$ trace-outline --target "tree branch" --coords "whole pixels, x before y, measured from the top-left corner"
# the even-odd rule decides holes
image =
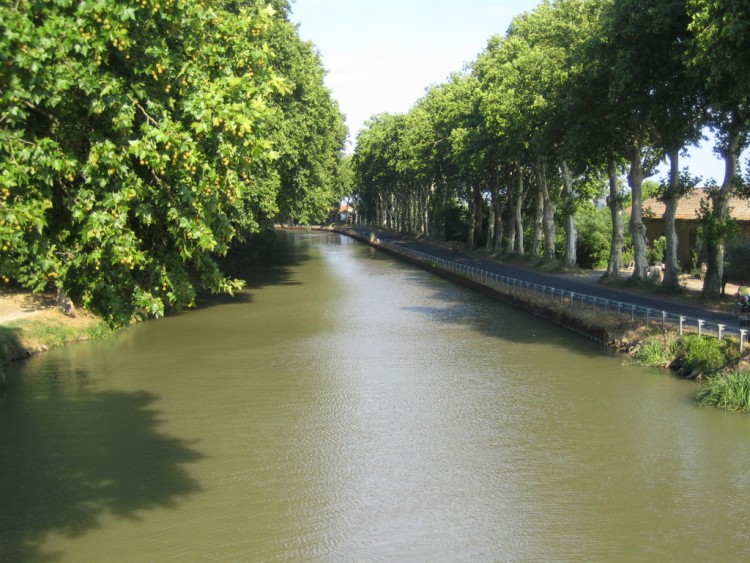
[[[53,115],[39,107],[29,101],[25,101],[24,104],[30,109],[46,117],[51,121],[57,125],[61,122]]]
[[[139,101],[134,98],[132,98],[132,102],[139,108],[149,122],[158,127],[161,125],[154,118],[149,115],[145,109],[140,103]]]

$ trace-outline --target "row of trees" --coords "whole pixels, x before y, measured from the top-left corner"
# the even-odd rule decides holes
[[[339,181],[346,132],[341,112],[323,84],[324,71],[314,47],[302,41],[289,20],[287,0],[95,0],[13,0],[0,5],[0,274],[4,281],[40,290],[53,286],[116,325],[136,317],[163,314],[166,308],[192,305],[198,289],[230,292],[242,283],[226,277],[216,260],[234,244],[280,220],[320,222],[345,190]]]
[[[666,204],[665,284],[677,286],[680,269],[677,259],[674,220],[677,203],[698,181],[678,164],[682,149],[699,141],[706,126],[716,133],[716,150],[727,164],[724,182],[712,190],[712,203],[704,218],[708,271],[703,292],[709,295],[719,294],[723,267],[723,245],[728,229],[729,196],[738,192],[741,184],[739,156],[748,143],[750,122],[750,14],[743,4],[730,0],[554,0],[516,18],[505,35],[491,38],[486,48],[466,70],[429,89],[407,114],[374,116],[359,135],[353,160],[359,216],[389,228],[445,237],[455,236],[455,213],[466,210],[466,241],[473,246],[484,240],[493,249],[561,258],[569,265],[577,262],[577,209],[600,193],[600,186],[608,185],[607,203],[612,218],[607,276],[617,278],[622,264],[624,201],[632,205],[629,225],[635,264],[632,278],[643,281],[648,276],[647,243],[642,219],[643,183],[663,161],[669,162],[670,172],[658,195]]]

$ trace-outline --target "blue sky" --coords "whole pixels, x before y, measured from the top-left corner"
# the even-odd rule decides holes
[[[511,2],[499,0],[359,0],[295,0],[292,6],[292,21],[298,24],[301,37],[315,44],[328,72],[326,82],[347,118],[352,148],[358,132],[369,117],[382,112],[399,113],[407,112],[431,84],[443,83],[450,73],[459,71],[482,51],[491,36],[505,33],[513,18],[520,13],[532,10],[539,4],[539,0],[518,0]],[[689,166],[692,173],[721,182],[723,178],[723,164],[712,153],[710,141],[698,149],[692,150],[690,159],[681,164]]]

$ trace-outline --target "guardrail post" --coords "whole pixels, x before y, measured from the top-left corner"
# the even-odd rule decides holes
[[[698,336],[701,336],[702,334],[702,328],[705,324],[705,321],[700,319],[698,319]]]
[[[665,330],[665,326],[666,322],[667,313],[666,311],[662,311],[662,330]]]
[[[685,316],[679,316],[679,335],[682,336],[683,334],[683,325],[686,318]]]
[[[740,329],[740,351],[742,351],[743,350],[745,338],[747,334],[747,329]]]
[[[634,321],[635,305],[632,305],[631,303],[631,321]]]

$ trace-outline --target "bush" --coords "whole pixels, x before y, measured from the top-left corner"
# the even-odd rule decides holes
[[[725,253],[725,260],[724,271],[728,279],[737,284],[746,284],[750,283],[750,237],[743,237],[731,241],[727,246]]]
[[[644,341],[633,354],[636,361],[640,364],[652,367],[668,367],[672,362],[674,358],[674,343],[655,338]]]
[[[714,337],[691,334],[679,337],[675,343],[674,350],[676,361],[684,375],[691,376],[715,374],[738,357],[737,344],[727,339],[720,340]]]
[[[664,262],[664,259],[666,247],[666,238],[662,236],[653,241],[653,245],[648,251],[648,260],[650,264],[655,264],[659,263]]]
[[[699,405],[721,408],[736,411],[747,411],[750,407],[750,372],[742,371],[707,378],[707,380],[698,393],[696,399]]]
[[[589,269],[606,267],[610,251],[611,237],[611,220],[608,208],[602,209],[580,209],[576,216],[578,232],[577,243],[577,250],[578,265],[583,268]]]

